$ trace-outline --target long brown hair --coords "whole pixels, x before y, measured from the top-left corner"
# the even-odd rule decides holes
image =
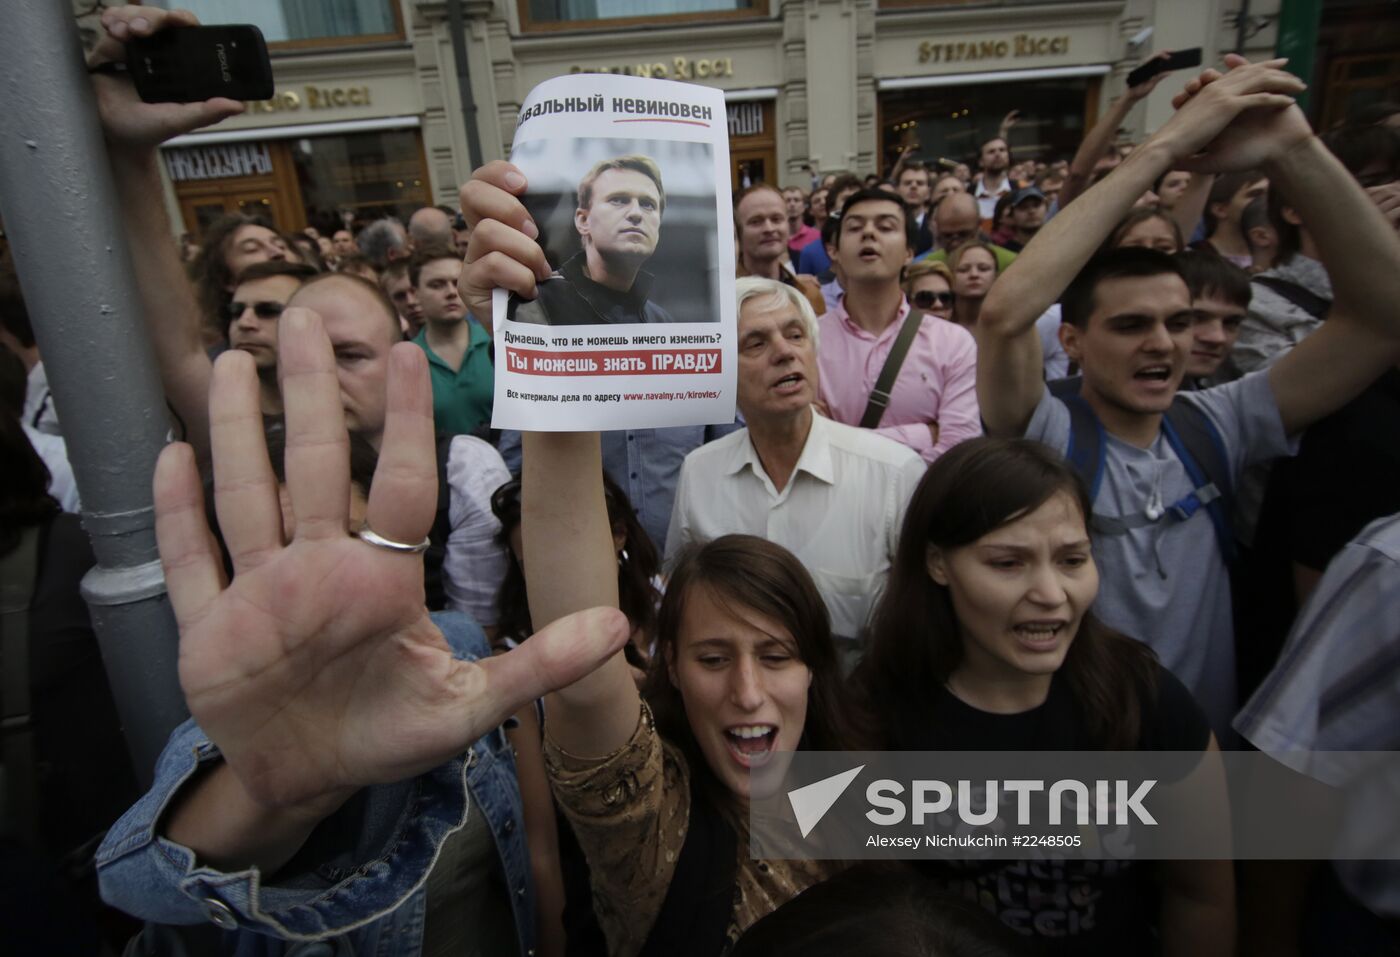
[[[235,233],[245,225],[259,225],[275,231],[274,227],[264,220],[241,214],[229,214],[216,219],[202,234],[200,252],[189,266],[190,277],[195,283],[206,329],[220,335],[228,328],[223,321],[225,307],[231,299],[231,289],[236,279],[227,263],[228,248]]]
[[[666,662],[676,659],[679,633],[687,599],[700,586],[706,587],[719,602],[752,610],[781,624],[795,640],[797,656],[812,674],[805,724],[799,747],[811,750],[850,750],[858,745],[827,609],[809,573],[791,553],[779,545],[754,536],[730,534],[684,552],[670,578],[657,622],[657,647],[643,692],[653,711],[659,733],[685,753],[693,774],[710,787],[711,793],[723,795],[693,736],[679,689],[671,682]]]
[[[1090,498],[1081,478],[1055,450],[1035,440],[981,437],[957,445],[929,467],[909,504],[887,586],[873,617],[871,648],[856,677],[866,710],[883,737],[893,746],[916,750],[931,720],[930,690],[945,683],[964,657],[962,639],[949,588],[933,581],[927,570],[927,548],[932,545],[944,550],[960,548],[1033,511],[1058,492],[1068,493],[1087,520],[1092,513]],[[1106,628],[1088,612],[1083,619],[1058,673],[1067,682],[1093,740],[1106,750],[1134,749],[1141,729],[1140,706],[1155,694],[1155,657],[1146,646]]]

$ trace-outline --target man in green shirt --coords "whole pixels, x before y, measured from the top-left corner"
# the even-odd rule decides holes
[[[494,380],[490,351],[490,336],[477,322],[468,317],[466,307],[457,290],[457,280],[462,268],[461,259],[450,249],[440,247],[419,251],[410,264],[410,279],[423,314],[424,326],[413,342],[422,348],[428,357],[433,396],[435,428],[439,434],[469,434],[490,422],[493,398]]]

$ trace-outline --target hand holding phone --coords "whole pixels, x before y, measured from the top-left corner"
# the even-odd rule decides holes
[[[200,102],[218,97],[244,101],[269,99],[274,91],[272,69],[265,41],[259,29],[252,25],[218,25],[214,26],[175,26],[144,36],[132,38],[127,44],[126,67],[142,100],[147,103]]]
[[[1166,56],[1156,56],[1145,62],[1128,74],[1126,81],[1127,87],[1130,89],[1144,84],[1159,74],[1197,66],[1202,63],[1202,49],[1198,47],[1172,52]]]

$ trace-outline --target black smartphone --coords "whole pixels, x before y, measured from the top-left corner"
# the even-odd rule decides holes
[[[127,45],[127,70],[133,78],[138,94],[144,102],[198,102],[217,96],[243,101],[270,99],[274,92],[273,74],[266,44],[261,31],[254,25],[213,25],[194,27],[175,27],[129,41]]]
[[[1128,87],[1138,86],[1161,73],[1198,66],[1202,63],[1202,49],[1198,47],[1172,52],[1166,57],[1154,57],[1133,70],[1125,79]]]

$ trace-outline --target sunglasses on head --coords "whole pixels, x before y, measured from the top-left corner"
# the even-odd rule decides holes
[[[943,307],[948,307],[953,304],[955,296],[951,291],[935,292],[928,290],[921,290],[912,295],[912,304],[919,309],[926,310],[934,307],[935,303]]]
[[[256,317],[260,319],[277,319],[283,312],[286,305],[273,301],[261,301],[253,303],[243,303],[236,301],[231,301],[226,309],[230,320],[235,321],[239,319],[247,308],[252,308]]]

